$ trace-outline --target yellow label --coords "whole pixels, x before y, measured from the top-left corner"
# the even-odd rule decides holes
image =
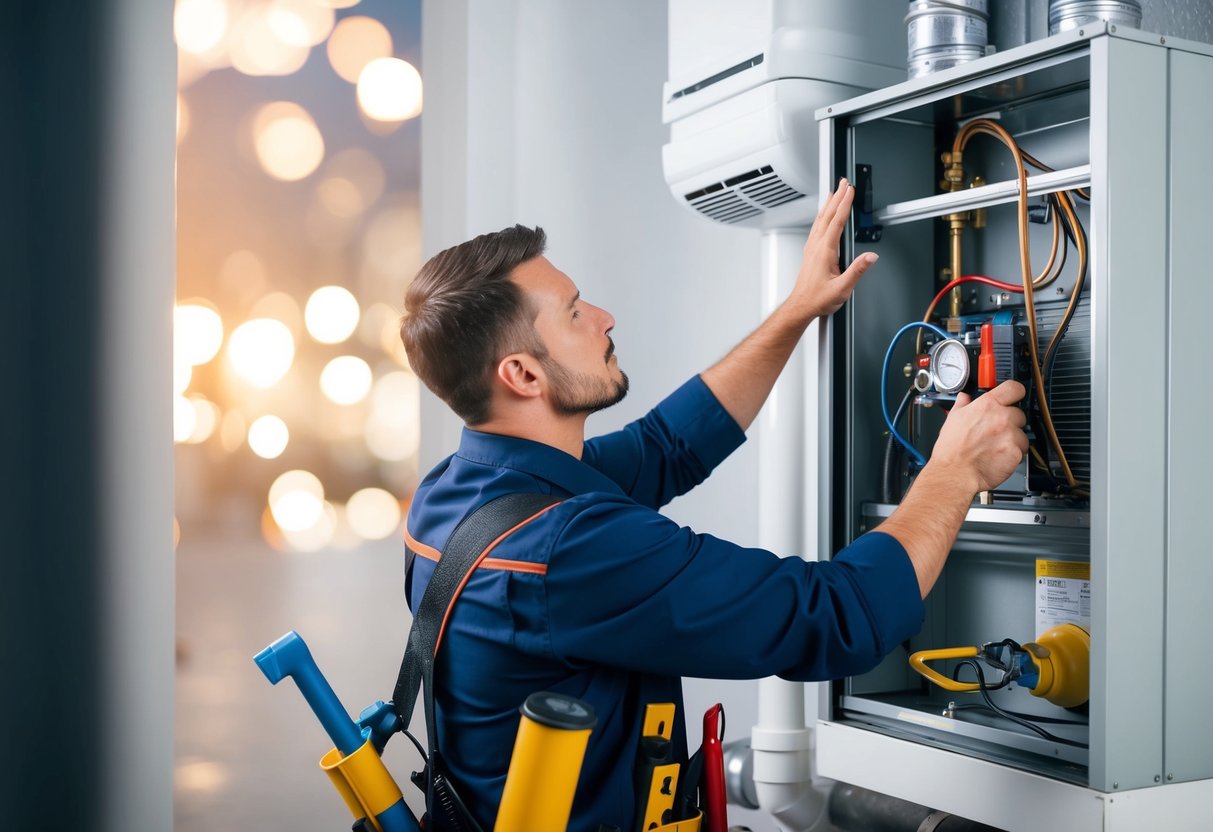
[[[1068,579],[1090,580],[1090,566],[1089,562],[1036,559],[1036,578],[1043,578],[1050,577]]]
[[[1091,586],[1089,562],[1046,559],[1037,559],[1035,583],[1035,628],[1037,637],[1059,624],[1072,623],[1090,631],[1091,623]]]

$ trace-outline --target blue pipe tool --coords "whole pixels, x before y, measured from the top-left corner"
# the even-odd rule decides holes
[[[256,655],[254,661],[271,683],[276,684],[288,676],[292,678],[335,746],[321,758],[320,764],[357,820],[379,832],[420,832],[420,826],[405,804],[400,789],[385,768],[379,755],[382,744],[377,747],[350,717],[316,664],[304,640],[294,631],[290,631]]]

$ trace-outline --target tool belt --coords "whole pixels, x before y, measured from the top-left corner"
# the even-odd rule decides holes
[[[425,793],[427,812],[421,823],[426,832],[484,832],[457,792],[437,743],[433,680],[433,666],[446,622],[472,572],[499,542],[559,502],[556,496],[530,493],[505,495],[488,502],[463,520],[449,538],[414,616],[390,708],[394,711],[394,725],[422,748],[407,730],[420,692],[424,709],[427,732],[424,769],[412,774],[412,782]],[[647,705],[635,769],[635,790],[638,807],[632,829],[617,832],[699,832],[706,819],[700,807],[709,808],[718,802],[717,810],[709,816],[705,830],[724,829],[723,769],[716,725],[723,715],[718,704],[704,718],[704,746],[683,765],[673,760],[672,739],[675,709],[673,702]],[[410,565],[416,553],[408,552]]]

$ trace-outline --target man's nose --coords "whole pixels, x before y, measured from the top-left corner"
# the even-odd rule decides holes
[[[615,320],[609,312],[599,307],[594,307],[596,312],[600,319],[600,324],[604,332],[608,332],[615,327]]]

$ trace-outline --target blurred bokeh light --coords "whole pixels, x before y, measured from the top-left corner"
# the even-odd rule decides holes
[[[335,344],[347,340],[357,327],[360,316],[360,308],[357,300],[349,290],[339,286],[325,286],[314,291],[308,300],[304,311],[305,321],[309,333],[318,343]]]
[[[375,19],[364,16],[352,16],[344,19],[337,25],[328,41],[327,54],[333,70],[344,80],[356,85],[363,68],[372,60],[392,56],[392,38],[386,27]]]
[[[207,363],[217,354],[222,344],[223,336],[223,327],[221,317],[211,305],[200,303],[178,304],[174,311],[174,360],[194,366]]]
[[[333,8],[315,0],[273,0],[268,10],[269,24],[281,41],[292,45],[310,47],[324,42],[334,28],[335,16]]]
[[[278,101],[266,105],[259,110],[253,121],[254,143],[258,160],[267,174],[287,182],[303,179],[315,171],[323,160],[325,147],[323,138],[312,116],[302,107],[292,102]]]
[[[281,37],[274,24],[274,10],[272,5],[258,5],[247,10],[237,23],[232,34],[230,56],[232,67],[249,76],[281,76],[293,74],[303,67],[309,55],[309,46],[288,42]]]
[[[398,531],[401,520],[400,504],[395,497],[384,489],[372,487],[359,490],[349,497],[346,507],[346,514],[349,525],[358,536],[370,540],[387,538]]]
[[[227,4],[222,0],[178,0],[174,13],[174,34],[179,50],[195,55],[205,55],[215,50],[220,44],[226,32],[228,21]]]
[[[419,407],[420,385],[415,375],[402,371],[393,371],[380,378],[375,384],[371,397],[371,410],[365,426],[365,440],[370,451],[382,460],[397,461],[407,459],[416,454],[421,439],[416,420],[402,418],[401,414],[413,412]]]
[[[280,321],[270,318],[258,318],[239,325],[231,334],[228,344],[228,358],[235,373],[255,387],[268,388],[281,380],[291,367],[295,352],[294,339],[288,327]]]
[[[318,502],[324,499],[324,488],[318,477],[309,471],[298,469],[292,469],[283,473],[276,478],[271,485],[268,492],[268,503],[272,511],[275,504],[288,494],[298,492],[302,492],[312,495]]]
[[[378,121],[393,122],[403,121],[418,116],[422,110],[422,80],[418,71],[412,64],[397,58],[386,57],[373,60],[366,64],[359,75],[357,83],[358,102],[364,113],[370,118]]]
[[[301,510],[298,518],[301,522],[307,520],[306,524],[299,527],[280,527],[286,543],[294,550],[302,552],[314,552],[324,548],[331,543],[337,530],[338,519],[336,508],[328,501],[320,501],[314,515],[309,507]]]
[[[345,355],[332,359],[321,372],[320,381],[321,389],[327,398],[339,405],[352,405],[364,399],[370,390],[373,376],[369,365],[362,359],[356,356]]]
[[[289,431],[285,422],[277,416],[268,414],[258,418],[249,426],[247,440],[252,451],[258,456],[265,459],[277,459],[285,450],[289,441]]]

